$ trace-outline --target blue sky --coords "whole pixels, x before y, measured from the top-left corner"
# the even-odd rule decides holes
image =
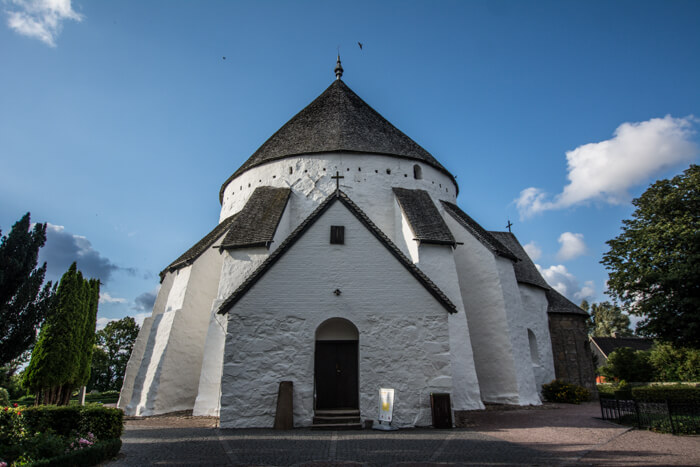
[[[549,282],[576,302],[605,300],[606,271],[599,263],[608,239],[618,235],[622,219],[633,213],[630,201],[656,179],[673,176],[698,161],[700,101],[700,1],[579,1],[397,2],[255,2],[0,0],[0,226],[4,234],[28,210],[34,222],[49,222],[49,240],[41,253],[54,280],[75,260],[85,273],[102,279],[101,320],[149,314],[160,270],[215,226],[219,213],[218,190],[223,183],[266,139],[331,84],[338,46],[345,70],[344,81],[381,114],[434,155],[456,177],[460,187],[459,205],[487,229],[504,230],[508,218],[514,223],[513,231],[529,250]]]

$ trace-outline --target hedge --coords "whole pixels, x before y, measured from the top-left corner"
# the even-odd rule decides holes
[[[563,381],[563,380],[556,379],[549,383],[542,385],[542,394],[547,401],[554,402],[558,402],[578,404],[591,399],[591,394],[589,390],[581,386]]]
[[[119,438],[123,430],[123,413],[120,409],[104,407],[99,405],[88,405],[84,406],[37,406],[24,408],[23,412],[25,429],[31,433],[46,432],[50,431],[58,435],[69,437],[73,431],[77,430],[83,433],[91,432],[99,439]]]
[[[115,457],[120,451],[122,444],[121,439],[117,438],[98,442],[94,445],[90,447],[68,452],[59,456],[48,459],[43,459],[29,464],[29,467],[49,466],[56,467],[87,467],[97,465],[104,461]]]
[[[696,387],[684,385],[675,385],[671,386],[648,386],[632,388],[632,396],[635,400],[649,402],[663,402],[667,400],[671,401],[684,402],[700,403],[700,387]]]

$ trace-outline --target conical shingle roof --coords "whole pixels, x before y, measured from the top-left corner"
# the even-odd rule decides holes
[[[302,154],[333,152],[368,153],[387,155],[422,161],[455,179],[433,156],[389,122],[366,103],[341,80],[337,78],[324,92],[277,131],[223,184],[220,193],[220,199],[223,199],[223,192],[230,181],[249,169],[268,162]]]

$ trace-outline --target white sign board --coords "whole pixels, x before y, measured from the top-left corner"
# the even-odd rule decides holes
[[[381,422],[391,422],[392,418],[394,401],[394,389],[386,388],[379,388],[379,413],[378,420]]]

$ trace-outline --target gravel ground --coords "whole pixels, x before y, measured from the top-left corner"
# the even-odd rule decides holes
[[[491,410],[469,413],[469,428],[451,430],[411,429],[394,432],[362,431],[314,431],[307,429],[296,429],[292,431],[256,430],[224,430],[216,428],[216,420],[212,418],[162,417],[127,421],[122,450],[117,460],[104,464],[111,467],[150,465],[233,465],[374,466],[501,465],[700,465],[700,437],[681,437],[629,429],[597,419],[600,415],[598,403],[577,405],[549,404],[542,407],[511,410]]]

